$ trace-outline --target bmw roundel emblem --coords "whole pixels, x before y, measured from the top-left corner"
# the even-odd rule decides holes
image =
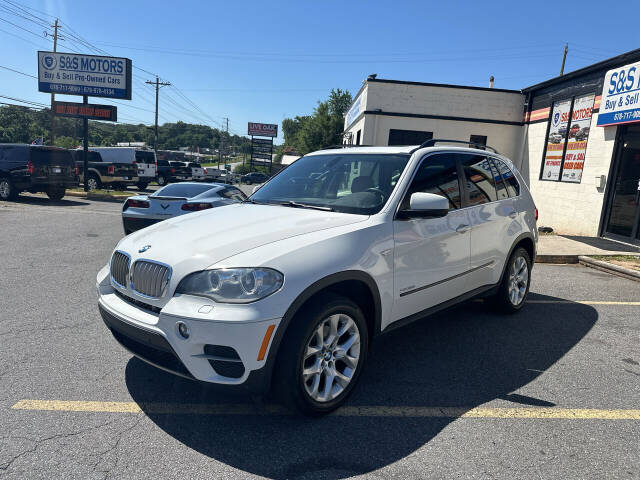
[[[143,253],[150,249],[151,247],[151,245],[146,245],[144,246],[138,250],[139,253]]]
[[[49,55],[45,55],[47,56],[42,57],[42,64],[45,69],[50,70],[55,68],[57,64],[57,62],[55,56]]]

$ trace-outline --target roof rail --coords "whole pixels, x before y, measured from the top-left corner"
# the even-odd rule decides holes
[[[456,143],[468,145],[480,149],[488,149],[497,154],[497,150],[490,146],[474,142],[458,140],[446,139],[428,139],[419,146],[412,150],[411,154],[419,149],[433,146],[437,143]]]
[[[334,144],[336,145],[332,145],[321,148],[318,150],[338,149],[344,148],[361,147],[372,147],[375,145],[365,145],[357,144],[359,145],[349,144]]]

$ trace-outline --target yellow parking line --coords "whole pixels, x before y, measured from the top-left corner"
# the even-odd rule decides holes
[[[527,303],[538,304],[573,304],[596,305],[621,305],[636,306],[640,306],[640,301],[609,301],[575,300],[576,301],[568,300],[527,300]]]
[[[334,416],[357,417],[415,417],[466,418],[525,419],[586,419],[609,420],[640,420],[640,409],[585,409],[534,407],[512,408],[499,408],[421,407],[397,406],[392,407],[378,406],[346,406],[333,413]],[[192,414],[203,415],[284,415],[290,413],[279,406],[267,405],[261,408],[248,404],[180,404],[150,402],[140,405],[134,402],[63,401],[59,400],[26,400],[21,400],[10,408],[19,410],[118,413]]]

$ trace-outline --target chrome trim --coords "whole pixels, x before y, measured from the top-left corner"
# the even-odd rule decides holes
[[[138,258],[130,268],[129,283],[130,290],[138,296],[148,299],[157,299],[161,298],[165,295],[172,276],[172,267],[169,265],[162,262],[144,258]],[[158,265],[167,269],[167,277],[164,285],[160,285],[161,289],[160,294],[156,296],[151,296],[136,290],[134,284],[135,280],[134,275],[136,269],[136,265],[140,262],[145,262],[145,263]],[[154,285],[150,284],[147,291],[153,289],[155,292],[158,288]],[[157,282],[157,278],[152,281]],[[147,279],[145,280],[148,282],[151,280]]]
[[[127,285],[123,285],[116,281],[112,273],[113,269],[113,260],[116,254],[119,253],[125,256],[128,260],[126,268],[127,268],[125,279],[127,284],[129,276],[131,264],[131,256],[127,253],[123,251],[117,250],[111,256],[109,267],[109,273],[111,282],[116,286],[123,289],[127,289]]]
[[[461,273],[452,276],[435,282],[430,284],[408,290],[400,293],[399,296],[401,297],[421,291],[429,288],[463,276],[476,271],[490,266],[495,263],[494,259],[488,262]]]

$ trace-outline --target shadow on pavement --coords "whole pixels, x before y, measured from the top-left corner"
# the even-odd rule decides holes
[[[535,379],[560,359],[582,339],[598,319],[597,311],[590,306],[568,302],[556,304],[530,304],[518,314],[508,316],[496,315],[481,302],[471,302],[382,336],[375,346],[359,385],[348,402],[350,406],[402,407],[407,406],[472,408],[495,399],[503,399],[529,406],[554,406],[553,399],[538,399],[512,393]],[[427,443],[451,422],[452,418],[335,416],[313,419],[292,415],[210,415],[162,414],[145,411],[149,418],[170,435],[191,448],[218,461],[249,473],[274,478],[322,478],[337,479],[373,471],[402,459]],[[126,382],[133,399],[144,407],[144,402],[244,404],[251,402],[247,397],[217,393],[208,386],[173,376],[132,357],[126,368]],[[530,300],[561,300],[554,297],[531,294]]]
[[[45,196],[25,195],[20,195],[11,203],[28,204],[42,206],[85,206],[90,204],[86,201],[72,200],[65,198],[58,200],[52,200]]]

